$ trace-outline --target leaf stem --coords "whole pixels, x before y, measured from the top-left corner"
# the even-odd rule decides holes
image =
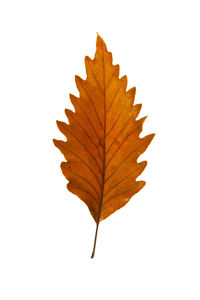
[[[96,226],[96,230],[95,235],[94,244],[92,253],[91,258],[94,258],[96,246],[97,237],[99,225],[99,221]]]
[[[99,210],[98,219],[96,225],[96,229],[94,241],[94,244],[92,253],[91,258],[94,258],[96,246],[97,237],[99,225],[101,216],[102,206],[103,200],[104,188],[105,172],[105,150],[104,152],[103,167],[103,175],[102,182],[101,197]]]

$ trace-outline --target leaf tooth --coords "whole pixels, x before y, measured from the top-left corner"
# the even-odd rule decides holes
[[[141,118],[136,121],[136,126],[138,129],[139,133],[142,131],[143,125],[147,117],[148,116],[145,116]]]
[[[92,62],[93,61],[89,56],[85,56],[85,61],[87,61],[88,63],[88,61]]]
[[[138,116],[141,110],[142,106],[142,104],[137,104],[132,107],[133,111],[133,114],[135,120]]]
[[[93,60],[88,56],[85,56],[85,62],[86,70],[88,70],[88,68],[91,68],[89,67],[92,62],[93,64]],[[86,71],[86,73],[87,73],[87,72]]]
[[[73,106],[74,106],[75,112],[77,109],[77,103],[79,100],[79,98],[78,98],[72,94],[69,94],[70,100]]]
[[[91,76],[95,76],[94,71],[92,67],[93,61],[90,57],[86,56],[85,57],[85,66],[86,70],[87,78],[90,77],[87,75],[91,74]],[[95,78],[96,80],[96,77]]]
[[[72,121],[74,118],[75,113],[69,109],[65,109],[65,113],[68,119],[69,124],[73,122]]]
[[[58,127],[62,134],[63,133],[67,138],[68,129],[69,125],[64,122],[60,121],[57,120],[56,122]]]
[[[141,174],[143,172],[146,167],[148,163],[147,161],[141,161],[139,164],[142,170]]]
[[[142,181],[136,181],[135,183],[137,184],[137,188],[138,188],[137,192],[141,189],[146,185],[146,182],[141,180]]]
[[[53,139],[53,142],[56,147],[57,147],[64,156],[67,160],[68,159],[67,156],[67,142],[65,141]]]
[[[114,70],[113,75],[114,76],[117,78],[119,78],[119,72],[120,68],[119,64],[117,64],[113,66]]]
[[[121,77],[120,80],[122,83],[122,87],[126,92],[128,80],[126,75],[125,75]]]
[[[127,92],[128,97],[131,99],[131,104],[130,102],[131,106],[133,106],[135,98],[136,92],[136,87],[132,87],[134,88],[129,89]]]
[[[60,140],[54,139],[53,138],[53,142],[56,147],[59,148],[59,144]]]
[[[80,76],[76,75],[75,76],[75,81],[77,88],[79,91],[80,93],[81,87],[81,83],[82,85],[84,81]]]
[[[140,138],[140,144],[137,148],[136,152],[137,152],[138,157],[143,153],[144,153],[147,148],[153,139],[155,135],[156,134],[150,134],[142,138]]]

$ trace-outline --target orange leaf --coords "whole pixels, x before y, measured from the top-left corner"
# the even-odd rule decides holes
[[[96,229],[94,245],[92,257],[94,257],[98,228],[100,222],[125,205],[130,199],[135,194],[145,185],[145,181],[136,181],[136,178],[142,173],[146,166],[147,162],[145,161],[138,163],[137,159],[147,148],[155,134],[151,134],[143,138],[139,138],[145,118],[136,120],[141,108],[141,104],[133,105],[136,90],[134,87],[126,92],[127,84],[127,77],[125,76],[119,79],[119,65],[112,65],[112,54],[107,51],[106,45],[102,38],[98,35],[96,45],[96,52],[93,61],[88,57],[85,58],[85,63],[87,76],[86,81],[77,76],[75,78],[77,87],[80,94],[79,99],[70,94],[71,101],[75,109],[75,113],[70,110],[66,109],[65,112],[69,122],[69,125],[63,122],[57,121],[58,128],[66,136],[67,141],[54,140],[55,147],[58,147],[65,157],[67,162],[61,162],[61,168],[64,175],[69,182],[67,186],[69,190],[83,200],[88,207],[96,223]]]

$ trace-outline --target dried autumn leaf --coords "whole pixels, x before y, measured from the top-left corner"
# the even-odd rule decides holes
[[[145,118],[136,120],[141,108],[141,104],[133,105],[136,90],[134,87],[126,92],[127,84],[127,79],[126,75],[119,79],[119,65],[112,65],[112,54],[107,51],[106,45],[102,38],[98,34],[96,45],[96,52],[93,61],[88,57],[85,58],[85,63],[87,76],[86,81],[77,76],[75,78],[77,87],[80,94],[79,98],[70,95],[71,101],[75,109],[75,113],[68,109],[65,110],[69,125],[63,122],[57,121],[58,128],[67,138],[66,142],[59,140],[54,140],[54,145],[60,149],[67,161],[61,163],[62,172],[69,182],[67,186],[69,190],[83,200],[88,207],[96,223],[96,229],[94,245],[92,257],[94,257],[98,228],[100,222],[125,205],[130,199],[135,194],[145,185],[145,181],[136,181],[136,179],[143,171],[147,163],[147,161],[137,162],[138,157],[145,151],[153,138],[154,133],[142,138],[139,137]]]

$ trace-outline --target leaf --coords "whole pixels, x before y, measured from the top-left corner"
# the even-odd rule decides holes
[[[127,91],[127,77],[125,76],[119,79],[119,65],[112,65],[112,54],[107,51],[106,45],[102,38],[98,35],[96,45],[96,52],[93,61],[89,57],[85,57],[85,63],[87,76],[86,81],[77,76],[75,78],[76,84],[80,94],[79,98],[70,95],[71,101],[75,109],[75,113],[67,109],[65,111],[69,124],[63,122],[57,121],[58,128],[66,136],[67,141],[54,140],[55,146],[59,148],[68,162],[61,162],[61,168],[64,175],[69,182],[67,186],[68,190],[78,196],[88,207],[96,223],[96,229],[94,245],[92,256],[94,258],[98,228],[100,222],[122,207],[127,204],[131,197],[146,185],[144,181],[136,181],[136,178],[142,173],[146,166],[147,161],[137,162],[138,157],[145,151],[153,138],[154,133],[142,138],[139,137],[145,118],[136,120],[141,108],[141,104],[133,105],[136,91],[135,87]]]

